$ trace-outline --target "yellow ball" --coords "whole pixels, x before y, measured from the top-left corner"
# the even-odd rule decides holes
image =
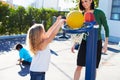
[[[84,18],[83,14],[79,11],[72,11],[68,13],[66,17],[66,22],[68,26],[72,29],[76,29],[81,28],[84,22]]]

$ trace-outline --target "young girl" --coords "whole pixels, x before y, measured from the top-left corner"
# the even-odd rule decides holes
[[[28,30],[27,37],[27,44],[29,47],[30,51],[34,54],[32,62],[30,68],[30,73],[31,79],[29,80],[45,80],[45,74],[48,69],[50,60],[50,53],[49,44],[54,38],[63,24],[64,24],[65,19],[61,19],[63,18],[60,16],[59,16],[54,24],[49,28],[47,32],[45,32],[44,27],[42,24],[35,24]]]
[[[97,59],[96,64],[96,68],[100,67],[99,66],[99,65],[101,58],[101,52],[105,53],[107,51],[107,47],[109,34],[109,30],[107,22],[106,17],[103,11],[98,9],[94,9],[94,0],[80,0],[79,3],[79,8],[83,13],[84,14],[88,12],[90,12],[94,14],[95,20],[99,26],[98,30],[98,34],[97,49],[97,57],[96,55]],[[83,67],[85,66],[86,54],[86,41],[85,34],[81,43],[81,45],[78,51],[77,62],[77,67],[74,74],[74,80],[79,80],[82,68]],[[102,40],[101,33],[102,25],[105,31],[105,40],[103,48],[102,47]],[[74,46],[71,48],[72,52],[74,52]]]

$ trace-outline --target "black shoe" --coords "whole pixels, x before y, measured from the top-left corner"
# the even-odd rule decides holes
[[[103,55],[107,55],[109,54],[103,53],[101,54]]]

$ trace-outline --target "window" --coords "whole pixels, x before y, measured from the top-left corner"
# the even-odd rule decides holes
[[[120,0],[112,0],[112,5],[111,16],[111,20],[120,20]]]

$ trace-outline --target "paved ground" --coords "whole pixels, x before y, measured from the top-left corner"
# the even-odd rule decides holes
[[[70,48],[71,48],[71,44],[70,40],[54,40],[50,45],[51,49],[57,52],[58,56],[57,56],[53,54],[52,53],[50,65],[49,67],[49,71],[46,74],[46,80],[72,80],[74,73],[75,67],[76,69],[76,62],[77,50],[75,54],[71,53]],[[120,71],[120,48],[117,44],[109,43],[109,49],[107,53],[109,55],[102,55],[102,59],[101,62],[99,70],[98,68],[97,79],[95,80],[120,80],[120,75],[119,77]],[[12,50],[8,52],[0,52],[0,80],[29,80],[30,77],[28,72],[26,70],[24,73],[24,66],[22,69],[20,66],[16,65],[18,57],[18,52],[14,50]],[[84,79],[85,75],[85,67],[82,71],[81,79],[79,80],[86,80]]]

